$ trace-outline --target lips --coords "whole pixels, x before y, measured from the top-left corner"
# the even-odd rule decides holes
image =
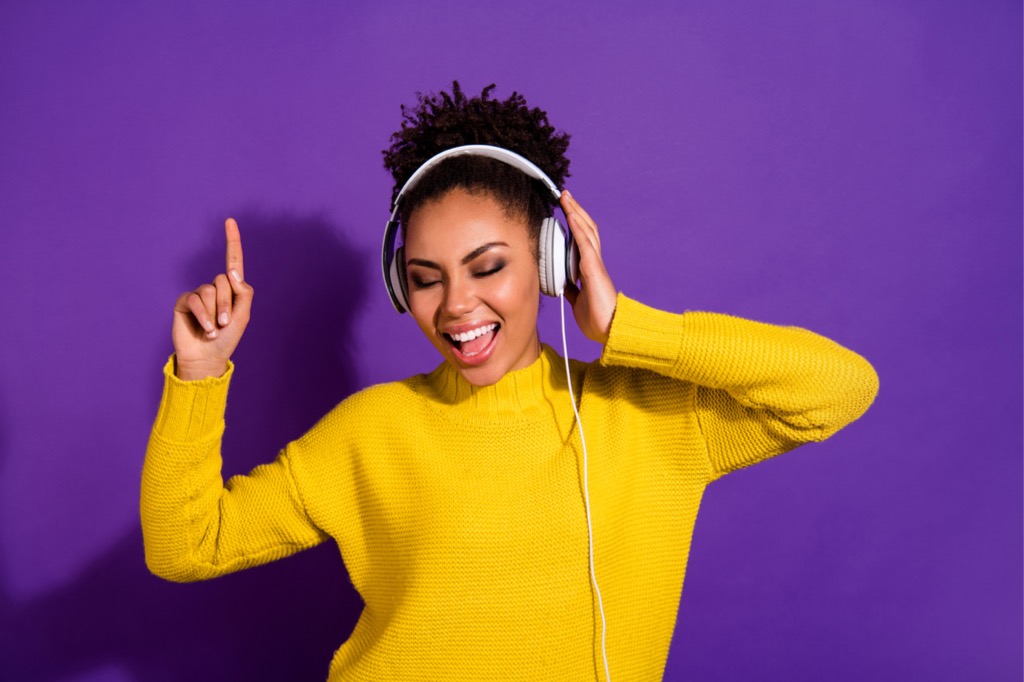
[[[444,338],[452,349],[454,356],[463,364],[473,366],[481,364],[487,360],[493,354],[500,329],[500,324],[496,323],[463,327],[443,333]]]

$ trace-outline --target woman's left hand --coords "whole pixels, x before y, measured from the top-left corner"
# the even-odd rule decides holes
[[[574,316],[581,331],[589,338],[603,345],[607,342],[612,319],[616,306],[617,292],[601,257],[600,240],[597,225],[567,190],[563,190],[560,202],[569,223],[569,228],[576,242],[580,257],[580,287],[571,282],[566,284],[565,296],[572,305]]]

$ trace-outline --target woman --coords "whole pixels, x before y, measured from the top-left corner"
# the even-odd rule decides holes
[[[248,321],[253,289],[245,282],[239,227],[227,221],[227,272],[177,300],[172,335],[175,346],[143,473],[142,516],[148,565],[155,574],[176,581],[202,580],[273,560],[332,538],[366,606],[356,628],[331,661],[329,680],[484,679],[660,679],[668,652],[697,508],[706,485],[724,474],[833,433],[865,412],[877,390],[877,377],[865,359],[816,334],[708,313],[673,314],[651,309],[618,293],[603,263],[598,226],[567,191],[559,199],[579,251],[579,286],[566,286],[578,326],[604,349],[597,363],[572,363],[570,387],[560,357],[538,339],[538,227],[553,209],[542,184],[500,160],[464,154],[430,168],[398,205],[405,247],[396,255],[404,304],[444,361],[430,373],[361,391],[342,402],[301,439],[288,445],[272,463],[222,484],[219,455],[231,355]],[[384,158],[398,189],[434,154],[465,143],[488,143],[530,158],[559,187],[567,175],[567,135],[554,133],[543,113],[515,94],[504,102],[464,96],[456,83],[451,94],[424,98],[408,113]],[[580,424],[590,456],[586,467]]]

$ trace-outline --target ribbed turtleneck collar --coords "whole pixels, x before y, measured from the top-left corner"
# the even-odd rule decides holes
[[[553,412],[560,413],[565,409],[571,410],[566,384],[564,360],[549,346],[543,345],[539,359],[526,368],[508,373],[493,385],[482,387],[474,386],[464,379],[457,369],[445,362],[425,377],[426,388],[431,394],[431,398],[444,406],[450,417],[455,419],[497,423],[509,423],[542,418],[552,418]],[[574,376],[574,389],[580,385],[580,378]]]

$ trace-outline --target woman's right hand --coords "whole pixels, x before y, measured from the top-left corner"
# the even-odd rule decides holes
[[[221,376],[226,372],[228,361],[239,342],[249,320],[254,289],[245,282],[241,238],[236,220],[230,218],[225,221],[226,247],[226,272],[217,275],[212,283],[204,284],[193,291],[183,293],[175,302],[172,336],[176,357],[176,376],[185,381]]]

